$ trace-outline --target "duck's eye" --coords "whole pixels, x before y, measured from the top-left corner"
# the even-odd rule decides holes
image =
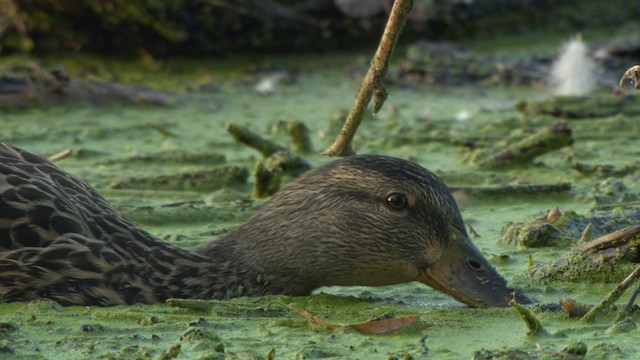
[[[471,269],[475,271],[483,271],[484,268],[483,267],[481,263],[475,260],[468,260],[468,264]]]
[[[395,210],[399,210],[404,209],[408,204],[408,202],[407,197],[403,194],[397,193],[393,193],[389,195],[388,196],[386,200],[387,206],[391,209]]]

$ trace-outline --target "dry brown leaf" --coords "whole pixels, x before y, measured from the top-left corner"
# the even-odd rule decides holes
[[[357,324],[331,324],[324,321],[307,311],[308,310],[299,309],[283,303],[275,302],[287,308],[317,325],[333,330],[343,327],[346,327],[354,329],[362,333],[371,334],[385,334],[407,327],[418,319],[419,319],[419,315],[415,315],[401,318],[393,318],[378,320],[374,320]]]

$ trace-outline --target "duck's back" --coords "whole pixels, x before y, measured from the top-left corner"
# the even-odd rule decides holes
[[[50,298],[65,304],[91,304],[108,305],[141,302],[151,303],[163,300],[164,276],[173,271],[171,266],[176,258],[190,258],[195,256],[185,251],[166,245],[125,218],[90,186],[78,178],[58,168],[45,158],[5,144],[0,144],[0,302],[6,302]]]
[[[120,227],[121,224],[113,224],[113,221],[129,223],[114,210],[112,206],[83,181],[59,169],[44,157],[4,144],[0,144],[0,252],[8,251],[28,247],[46,247],[52,242],[67,234],[74,234],[96,239],[103,239],[108,234],[113,232],[114,225]],[[111,219],[111,223],[103,219]]]

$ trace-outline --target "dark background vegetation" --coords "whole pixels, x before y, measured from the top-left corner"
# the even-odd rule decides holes
[[[373,46],[378,40],[390,6],[391,0],[119,0],[0,0],[0,51],[4,54],[20,52],[28,52],[36,55],[54,52],[87,52],[100,54],[128,56],[146,54],[156,57],[185,56],[231,56],[238,53],[267,52],[289,53],[345,49]],[[638,17],[640,13],[640,0],[583,1],[577,0],[415,0],[415,10],[405,31],[404,40],[427,38],[434,40],[458,40],[504,33],[525,33],[541,31],[582,31],[596,27],[617,25]]]

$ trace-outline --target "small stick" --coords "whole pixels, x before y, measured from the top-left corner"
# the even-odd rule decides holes
[[[592,230],[592,223],[588,223],[581,235],[581,237],[578,241],[577,244],[582,244],[587,242],[591,240]]]
[[[583,253],[590,254],[603,249],[619,247],[623,245],[631,243],[633,241],[638,241],[634,238],[640,236],[640,225],[634,225],[609,233],[605,234],[593,240],[578,245],[573,249],[571,250],[570,254],[579,254]]]
[[[363,116],[372,96],[374,96],[374,116],[381,107],[387,95],[382,82],[386,74],[388,67],[390,58],[399,37],[405,24],[409,13],[412,7],[413,0],[395,0],[386,26],[378,47],[367,72],[357,93],[353,106],[342,128],[331,146],[321,153],[328,156],[345,156],[352,155],[354,152],[351,144],[356,131],[362,120]]]
[[[307,154],[311,152],[312,150],[311,140],[309,134],[309,130],[305,124],[300,121],[296,120],[291,121],[287,122],[287,130],[294,146],[295,150],[298,152]]]
[[[476,160],[476,164],[485,167],[494,167],[517,163],[525,163],[529,162],[538,156],[569,145],[573,144],[572,132],[566,122],[558,122],[510,146],[506,149],[497,153]]]
[[[49,159],[51,162],[55,162],[61,160],[70,156],[74,152],[70,149],[66,149],[66,150],[60,152],[56,154],[49,157]]]
[[[227,130],[236,141],[244,144],[260,152],[265,157],[267,157],[278,151],[283,151],[286,149],[279,145],[261,137],[255,133],[244,127],[232,124],[227,124]]]
[[[638,265],[624,280],[599,303],[583,316],[581,320],[585,322],[589,321],[599,312],[606,307],[611,305],[621,297],[621,296],[632,283],[640,277],[640,265]]]

